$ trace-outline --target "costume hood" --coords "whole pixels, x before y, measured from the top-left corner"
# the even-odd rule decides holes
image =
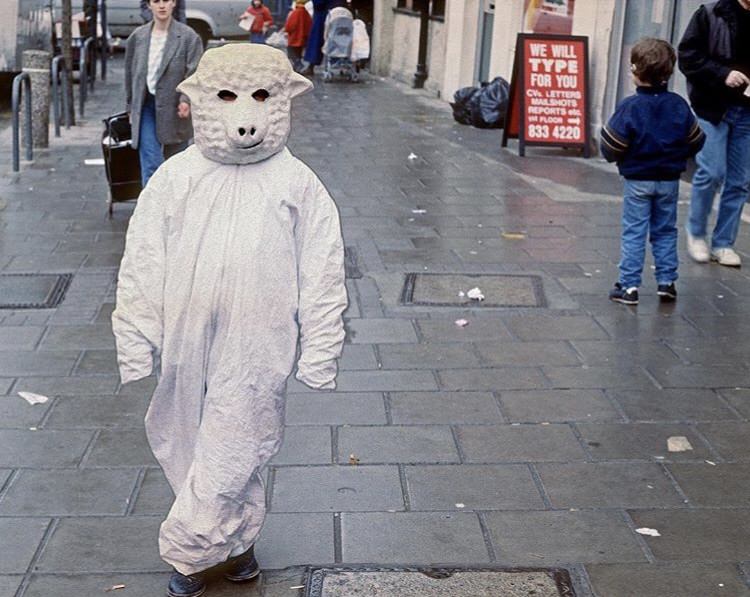
[[[312,82],[294,71],[285,54],[279,50],[260,44],[226,44],[228,45],[206,51],[194,74],[180,84],[177,89],[190,98],[195,144],[203,155],[210,160],[227,164],[248,164],[262,161],[281,151],[285,146],[290,130],[290,113],[291,99],[312,89]]]

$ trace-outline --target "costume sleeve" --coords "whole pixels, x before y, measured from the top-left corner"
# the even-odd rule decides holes
[[[631,134],[627,116],[628,109],[621,105],[617,109],[606,125],[601,129],[601,137],[600,148],[603,155],[608,162],[616,162],[622,159],[627,152],[629,146]]]
[[[679,68],[689,81],[693,81],[704,85],[715,86],[721,88],[725,85],[725,80],[732,69],[728,66],[709,57],[709,26],[706,6],[701,6],[693,15],[678,46],[678,64]]]
[[[161,352],[163,331],[163,290],[165,279],[165,268],[167,224],[164,212],[164,204],[168,199],[170,190],[165,169],[161,167],[151,178],[139,197],[134,213],[130,221],[126,238],[126,246],[118,277],[116,308],[112,315],[112,325],[117,347],[117,358],[122,384],[137,380],[152,374],[154,356]]]
[[[315,177],[309,186],[298,212],[295,233],[298,267],[298,283],[299,289],[298,316],[301,352],[296,378],[312,388],[319,389],[334,389],[337,371],[337,360],[341,354],[345,335],[342,314],[347,305],[344,265],[344,252],[338,211],[332,199],[320,181]]]

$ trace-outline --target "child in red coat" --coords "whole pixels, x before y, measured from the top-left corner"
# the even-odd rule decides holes
[[[305,8],[306,0],[295,0],[294,8],[290,12],[287,18],[284,29],[288,35],[287,54],[295,70],[299,70],[302,65],[302,55],[306,46],[312,26],[312,18]]]

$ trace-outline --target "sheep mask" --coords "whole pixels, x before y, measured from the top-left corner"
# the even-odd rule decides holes
[[[194,74],[182,82],[176,89],[190,98],[195,144],[206,158],[226,164],[249,164],[265,160],[283,149],[290,132],[290,109],[291,99],[312,89],[312,83],[294,71],[286,55],[279,50],[260,44],[230,44],[205,51]]]

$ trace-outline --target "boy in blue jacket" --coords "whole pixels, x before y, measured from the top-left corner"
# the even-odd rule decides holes
[[[624,181],[624,197],[619,280],[609,294],[610,300],[629,305],[638,305],[638,294],[644,262],[647,235],[651,241],[658,295],[662,301],[674,301],[677,295],[674,283],[678,277],[677,234],[676,221],[680,174],[685,170],[687,159],[695,155],[702,147],[705,137],[686,100],[666,89],[676,61],[675,51],[665,40],[643,37],[631,49],[631,70],[637,89],[635,94],[623,100],[601,133],[601,151],[607,161],[616,162]]]

